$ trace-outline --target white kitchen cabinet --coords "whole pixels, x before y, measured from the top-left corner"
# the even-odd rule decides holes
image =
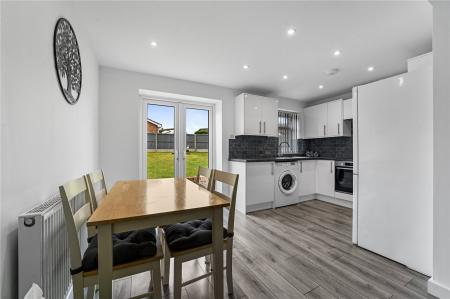
[[[278,101],[271,98],[262,98],[262,107],[263,135],[278,137]]]
[[[311,195],[316,193],[316,161],[314,160],[309,160],[307,161],[299,161],[300,168],[299,189],[299,196]]]
[[[319,194],[325,195],[330,197],[334,197],[335,189],[335,176],[334,161],[328,160],[318,160],[316,167],[316,193]]]
[[[353,119],[353,105],[352,100],[351,98],[343,101],[343,115],[344,120],[349,119]]]
[[[244,162],[230,161],[230,172],[239,174],[239,185],[237,195],[236,207],[240,212],[245,213],[258,210],[270,208],[273,206],[275,188],[274,175],[274,162]]]
[[[235,98],[235,131],[236,135],[247,135],[278,136],[278,101],[274,99],[244,93]]]
[[[326,137],[327,113],[327,104],[322,104],[313,106],[304,109],[304,138],[313,138]]]
[[[342,136],[343,134],[343,101],[344,100],[341,99],[333,101],[327,103],[327,126],[326,135],[327,137],[331,137]]]
[[[308,107],[304,109],[304,138],[319,138],[328,137],[351,136],[351,121],[344,122],[344,101],[341,99]],[[346,104],[352,106],[351,102]]]
[[[243,131],[240,135],[250,134],[253,135],[261,134],[262,130],[262,125],[261,121],[262,115],[262,103],[259,97],[254,96],[244,95],[243,98],[244,113],[243,116]]]

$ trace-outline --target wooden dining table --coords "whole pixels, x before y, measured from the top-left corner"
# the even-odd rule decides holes
[[[229,206],[229,202],[189,180],[182,178],[118,181],[103,200],[87,222],[88,226],[97,227],[98,239],[98,257],[99,291],[100,298],[112,298],[112,281],[113,259],[112,233],[155,227],[196,219],[212,218],[212,240],[214,252],[214,269],[223,269],[223,208]],[[214,291],[214,298],[223,298],[223,271],[213,271]]]

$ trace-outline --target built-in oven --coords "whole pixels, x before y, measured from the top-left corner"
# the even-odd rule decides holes
[[[347,161],[336,161],[335,166],[335,191],[338,192],[350,194],[354,193],[353,192],[353,162]]]

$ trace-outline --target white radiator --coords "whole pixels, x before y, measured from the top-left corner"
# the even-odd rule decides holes
[[[42,289],[46,299],[62,299],[66,297],[71,287],[70,264],[69,251],[64,214],[60,197],[56,197],[46,202],[19,216],[18,242],[19,290],[19,298],[23,298],[31,286],[33,282],[39,285]]]

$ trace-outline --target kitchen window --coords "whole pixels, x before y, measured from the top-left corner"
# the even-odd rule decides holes
[[[278,124],[279,146],[279,151],[278,149],[279,154],[297,153],[298,149],[297,141],[298,137],[299,127],[299,120],[298,113],[294,112],[282,111],[278,111]]]

